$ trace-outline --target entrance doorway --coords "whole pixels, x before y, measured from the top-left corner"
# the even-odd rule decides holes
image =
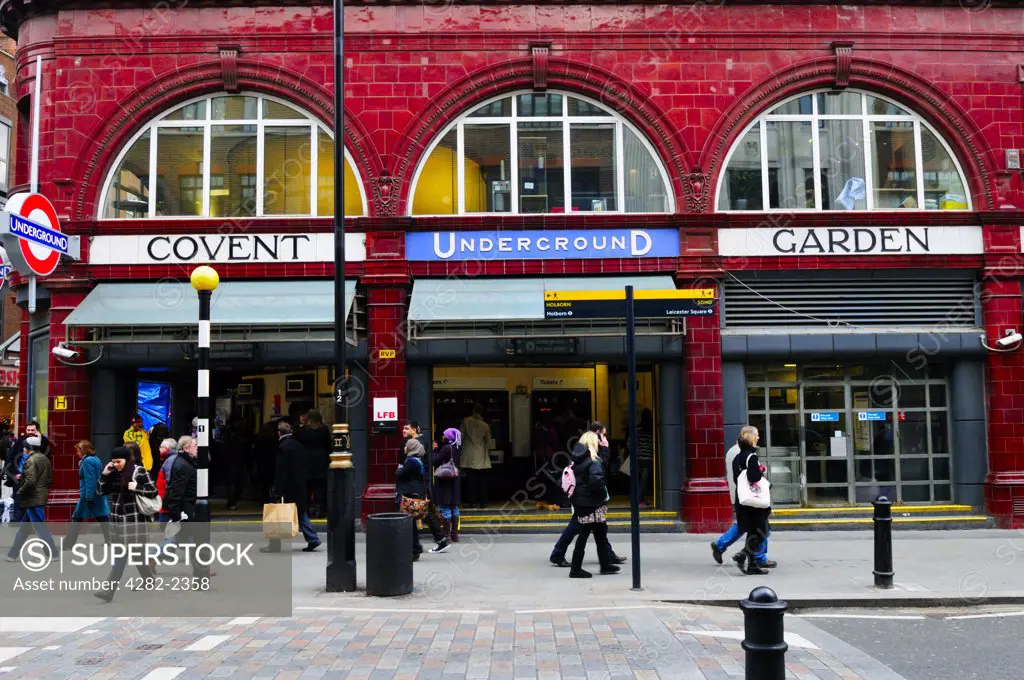
[[[628,495],[629,477],[619,471],[626,456],[628,432],[627,374],[621,367],[598,363],[587,367],[518,366],[436,367],[433,371],[432,435],[435,442],[447,427],[459,428],[477,404],[484,407],[484,421],[490,426],[493,443],[490,457],[492,468],[487,474],[489,502],[500,504],[517,497],[517,492],[525,490],[531,502],[552,504],[564,501],[560,489],[560,474],[580,436],[595,420],[605,424],[610,447],[610,459],[606,475],[611,496],[623,498]],[[657,450],[660,443],[656,428],[655,374],[651,367],[644,367],[638,374],[638,417],[648,410],[651,433],[641,432],[640,442],[653,442],[654,457],[646,475],[648,503],[656,503]]]
[[[882,494],[899,503],[939,503],[952,501],[950,477],[952,451],[948,407],[948,385],[943,365],[930,365],[924,370],[913,370],[895,363],[878,365],[789,365],[747,368],[748,420],[761,431],[763,449],[773,486],[773,503],[781,505],[844,505],[869,503]]]

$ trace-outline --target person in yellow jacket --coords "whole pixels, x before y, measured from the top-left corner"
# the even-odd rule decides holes
[[[123,436],[123,443],[134,443],[138,445],[141,452],[142,459],[140,463],[147,471],[151,470],[153,466],[153,461],[149,438],[149,434],[145,430],[142,417],[136,414],[132,419],[130,428],[126,430]]]

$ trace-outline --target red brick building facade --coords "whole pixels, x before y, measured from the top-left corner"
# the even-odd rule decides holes
[[[982,505],[1004,525],[1024,523],[1024,350],[990,352],[980,347],[1023,327],[1020,150],[1024,147],[1022,11],[1011,3],[347,2],[345,43],[345,145],[362,202],[348,221],[350,232],[365,235],[365,258],[350,262],[346,276],[357,280],[354,332],[364,370],[362,483],[390,484],[401,437],[372,431],[373,398],[398,398],[399,416],[438,422],[436,393],[448,378],[479,391],[483,383],[454,369],[482,365],[576,367],[571,357],[501,362],[485,352],[473,360],[474,339],[450,334],[467,319],[434,315],[440,335],[430,338],[408,321],[418,282],[444,278],[483,281],[668,276],[681,288],[710,286],[717,292],[714,316],[690,317],[681,336],[659,339],[647,358],[660,442],[651,491],[695,529],[718,528],[731,515],[722,450],[744,420],[759,422],[795,504],[862,503],[881,488],[907,502]],[[65,230],[83,237],[83,259],[43,281],[44,312],[22,318],[22,358],[69,339],[65,321],[100,284],[184,282],[199,254],[153,251],[190,236],[330,233],[333,223],[316,187],[262,194],[291,112],[272,114],[276,101],[310,115],[314,138],[332,120],[332,9],[322,3],[88,3],[2,1],[3,25],[19,42],[14,86],[24,124],[36,79],[42,77],[40,190],[53,200]],[[56,484],[72,489],[77,482],[72,445],[82,437],[108,444],[136,405],[97,389],[131,392],[139,371],[170,367],[188,381],[187,349],[174,355],[116,354],[125,337],[94,331],[111,320],[78,322],[75,339],[112,353],[93,367],[49,362],[45,382],[22,360],[22,413],[44,412],[57,447]],[[487,258],[472,263],[407,253],[407,233],[671,230],[678,234],[678,256]],[[145,125],[185,102],[205,101],[163,127],[209,155],[163,196],[136,189],[104,206],[112,172],[138,149],[149,160]],[[286,261],[211,255],[224,282],[327,281],[330,257]],[[460,182],[448,197],[440,180],[422,199],[448,207],[416,209],[416,181],[434,177],[428,158],[455,168],[480,132],[460,117],[491,101],[483,115],[501,139],[479,142],[506,155],[440,176]],[[216,175],[218,146],[202,136],[253,134],[254,209],[235,204],[233,177]],[[614,419],[621,349],[583,360],[595,366],[589,415]],[[218,124],[215,100],[201,98],[249,94],[253,123]],[[567,98],[561,121],[522,122],[542,92]],[[494,369],[497,420],[514,408],[518,375]],[[293,371],[294,360],[223,359],[239,375]],[[617,140],[606,148],[608,175],[576,158],[586,139]],[[120,257],[113,237],[167,237],[145,254]],[[662,173],[665,190],[632,188],[636,167]],[[28,178],[28,137],[19,134],[16,181],[23,190]],[[581,186],[549,174],[562,153]],[[429,343],[460,339],[465,350],[440,349],[430,360]],[[484,177],[476,195],[463,174]],[[68,397],[66,410],[51,409],[53,396]]]

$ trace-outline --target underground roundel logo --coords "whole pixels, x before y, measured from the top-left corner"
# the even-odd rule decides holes
[[[55,209],[46,197],[37,193],[20,193],[10,197],[6,206],[6,212],[10,214],[10,233],[18,237],[17,254],[31,272],[41,277],[50,275],[58,266],[61,254],[68,252],[69,238],[61,233],[59,223]]]

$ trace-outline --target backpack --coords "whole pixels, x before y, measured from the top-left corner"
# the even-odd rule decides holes
[[[568,497],[572,496],[576,487],[576,480],[572,464],[563,469],[561,481],[561,487]]]

